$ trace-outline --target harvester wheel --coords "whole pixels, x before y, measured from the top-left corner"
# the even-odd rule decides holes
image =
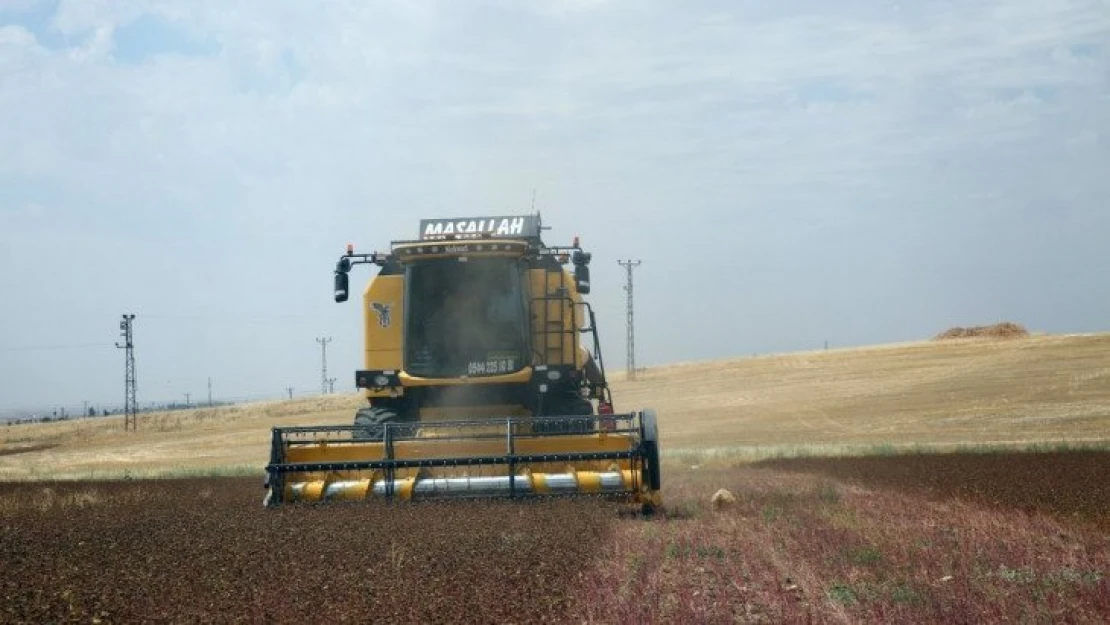
[[[648,488],[657,494],[661,489],[661,468],[658,429],[655,409],[645,409],[641,414],[641,433],[642,439],[641,443],[645,458],[644,470]],[[643,515],[652,515],[655,511],[655,503],[651,501],[644,501],[642,508]]]
[[[402,421],[401,417],[394,409],[382,406],[370,406],[359,409],[354,420],[355,429],[354,438],[362,440],[381,441],[384,437],[384,423],[398,423]]]

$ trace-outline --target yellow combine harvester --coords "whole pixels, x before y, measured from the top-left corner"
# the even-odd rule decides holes
[[[368,401],[349,426],[274,427],[266,482],[268,506],[297,502],[346,501],[380,498],[406,500],[451,497],[522,497],[599,494],[641,505],[647,513],[660,503],[659,442],[654,410],[615,413],[601,357],[593,308],[582,297],[590,292],[589,254],[581,249],[576,236],[572,247],[547,247],[541,239],[543,227],[539,215],[466,219],[421,219],[419,240],[393,241],[389,253],[356,254],[350,244],[335,269],[335,301],[348,299],[348,273],[355,264],[373,264],[380,268],[362,293],[366,367],[354,374]],[[592,354],[581,339],[592,337]]]

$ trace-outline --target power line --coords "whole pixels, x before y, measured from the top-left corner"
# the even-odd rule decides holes
[[[641,264],[640,260],[618,261],[618,263],[626,269],[627,273],[626,285],[624,288],[627,294],[626,299],[627,348],[627,371],[629,380],[634,380],[636,371],[635,360],[634,331],[633,281],[633,269]]]
[[[5,347],[0,347],[0,352],[36,352],[42,350],[93,350],[91,349],[105,350],[110,349],[112,343],[74,343],[67,345],[20,345]]]
[[[136,381],[132,324],[135,314],[124,314],[120,323],[121,336],[124,340],[124,344],[116,343],[116,348],[122,348],[126,349],[125,364],[125,431],[129,429],[137,430],[137,424]]]

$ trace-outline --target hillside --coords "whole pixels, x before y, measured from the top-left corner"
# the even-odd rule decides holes
[[[1110,334],[992,339],[959,339],[693,363],[648,369],[629,382],[614,371],[613,391],[618,410],[658,409],[664,452],[670,457],[701,456],[755,457],[797,452],[845,453],[851,446],[1033,443],[1047,441],[1110,442]],[[351,395],[219,409],[144,415],[137,433],[123,432],[120,418],[0,427],[0,479],[22,479],[60,475],[87,476],[94,473],[180,471],[182,467],[237,467],[241,471],[259,472],[267,459],[270,426],[321,423],[349,423],[361,397]]]
[[[615,385],[619,411],[648,406],[658,409],[669,449],[746,445],[823,444],[990,443],[1110,440],[1110,334],[1042,336],[1006,340],[967,339],[812,352],[683,365],[650,370],[638,375],[635,382]]]

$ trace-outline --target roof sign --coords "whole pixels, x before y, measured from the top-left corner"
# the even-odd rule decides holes
[[[453,237],[457,239],[492,238],[540,238],[540,224],[536,216],[528,216],[438,219],[424,219],[420,221],[421,240],[441,240]]]

